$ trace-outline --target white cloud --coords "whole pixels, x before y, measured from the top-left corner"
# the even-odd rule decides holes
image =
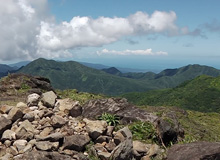
[[[127,50],[129,49],[121,51],[112,50],[104,49],[101,51],[97,51],[98,56],[99,55],[106,54],[123,55],[168,55],[168,53],[163,51],[153,52],[151,48],[150,49],[142,50]]]
[[[100,46],[114,42],[119,40],[126,36],[145,35],[155,34],[156,33],[170,36],[177,35],[181,30],[176,26],[175,22],[177,17],[174,11],[166,12],[156,11],[151,15],[140,11],[127,17],[101,17],[94,19],[90,17],[81,17],[77,16],[72,18],[70,22],[64,21],[58,24],[57,24],[52,16],[48,12],[48,0],[7,0],[0,4],[0,60],[23,59],[32,59],[40,57],[51,58],[66,57],[71,56],[70,49],[74,49],[79,47]],[[158,52],[152,53],[152,51],[146,50],[141,50],[137,51],[127,50],[124,54],[148,55],[155,54],[166,54],[162,52]]]
[[[161,33],[171,35],[177,34],[178,28],[175,24],[176,16],[175,12],[165,12],[155,11],[151,16],[146,13],[142,12],[138,12],[126,18],[116,17],[112,18],[106,17],[100,17],[96,19],[89,17],[73,17],[70,22],[62,22],[61,24],[57,25],[45,22],[41,22],[41,28],[40,33],[38,36],[38,44],[44,48],[52,50],[68,49],[70,48],[90,46],[99,46],[117,41],[124,36],[131,35],[142,34]]]

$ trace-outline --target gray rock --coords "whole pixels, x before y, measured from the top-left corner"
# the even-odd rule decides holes
[[[32,139],[34,135],[33,132],[28,131],[28,130],[23,127],[19,127],[16,131],[16,135],[17,139],[31,140]]]
[[[12,160],[13,159],[13,155],[9,153],[6,153],[2,158],[1,156],[1,160]]]
[[[119,133],[120,131],[125,138],[125,140],[118,145],[111,153],[111,155],[110,159],[115,160],[120,160],[124,159],[128,160],[132,160],[133,156],[132,154],[133,148],[132,138],[132,134],[128,128],[129,127],[126,127],[118,131]]]
[[[21,159],[24,160],[76,160],[70,157],[72,156],[70,156],[61,154],[57,152],[53,152],[39,151],[30,151],[32,152],[28,152],[24,153]]]
[[[17,103],[16,107],[21,109],[22,110],[27,109],[28,108],[27,104],[23,103],[24,102],[21,102]]]
[[[39,95],[35,93],[31,94],[27,97],[27,104],[29,107],[33,106],[37,106],[39,102],[40,98],[40,95]]]
[[[12,120],[12,121],[16,121],[18,119],[23,117],[23,112],[19,109],[20,108],[14,107],[9,111],[8,118]]]
[[[54,115],[51,119],[52,126],[56,128],[59,128],[66,124],[66,123],[65,119],[61,116],[57,115]]]
[[[176,144],[171,147],[168,151],[167,160],[219,160],[220,158],[220,142],[194,142],[196,143],[180,144]]]
[[[62,133],[58,132],[54,133],[53,133],[45,137],[44,140],[47,140],[53,142],[58,141],[64,137],[64,135]]]
[[[35,145],[37,149],[44,151],[48,151],[57,150],[59,145],[59,142],[52,142],[54,143],[47,141],[39,141],[41,142],[36,142]]]
[[[8,114],[8,112],[14,107],[12,106],[7,105],[3,105],[1,106],[0,107],[0,113],[4,113],[3,114],[5,113]]]
[[[34,120],[35,116],[33,112],[28,112],[30,113],[26,113],[23,117],[23,119],[25,119],[31,122]]]
[[[50,91],[42,94],[42,99],[41,100],[43,104],[44,105],[50,108],[53,108],[55,104],[57,96],[56,95],[53,91]]]
[[[106,152],[99,152],[98,155],[101,160],[110,160],[111,154],[112,153]]]
[[[89,136],[85,135],[73,135],[71,136],[66,136],[64,139],[63,149],[69,149],[77,151],[82,151],[84,150],[86,145],[90,142],[90,140]]]
[[[8,130],[4,131],[4,132],[2,136],[1,140],[5,141],[6,140],[15,140],[16,139],[16,135],[14,131]]]
[[[112,132],[113,133],[115,127],[113,126],[107,126],[106,136],[107,135],[108,136],[112,136]]]
[[[136,151],[142,156],[146,155],[151,146],[152,145],[145,144],[139,141],[133,141],[133,150]]]
[[[89,134],[89,135],[92,139],[96,139],[98,137],[103,134],[107,127],[107,125],[106,121],[97,121],[99,120],[95,121],[89,120],[85,118],[83,120],[86,124],[86,129]]]
[[[23,150],[27,144],[27,141],[25,140],[16,140],[13,144],[14,147],[15,145],[18,150],[19,151]]]
[[[82,115],[87,118],[94,119],[98,116],[102,115],[104,112],[117,115],[117,116],[121,117],[121,121],[125,123],[129,123],[137,120],[146,121],[152,122],[153,123],[158,117],[129,103],[128,103],[126,99],[122,98],[108,98],[110,99],[105,99],[91,100],[86,103],[83,107],[83,111]]]
[[[12,121],[2,116],[0,118],[0,123],[1,121],[0,126],[0,138],[2,136],[3,132],[11,127],[12,123]]]
[[[71,110],[70,109],[69,115],[73,117],[77,117],[82,115],[82,108],[78,102],[77,104],[75,104]]]
[[[111,152],[113,150],[115,150],[113,149],[117,146],[116,145],[113,141],[108,141],[110,142],[106,144],[105,147],[108,151],[109,152]]]

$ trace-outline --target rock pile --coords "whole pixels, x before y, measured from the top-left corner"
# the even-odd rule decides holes
[[[52,90],[41,95],[35,93],[31,94],[27,97],[27,103],[20,102],[15,106],[2,105],[0,108],[0,158],[3,160],[8,160],[12,159],[19,160],[40,160],[38,159],[47,160],[85,160],[90,159],[90,156],[94,156],[102,160],[123,160],[139,159],[146,160],[162,151],[157,145],[145,144],[138,141],[132,141],[132,134],[128,127],[123,128],[115,132],[113,126],[108,126],[106,121],[92,120],[82,114],[85,110],[78,102],[68,99],[57,99],[56,95]]]

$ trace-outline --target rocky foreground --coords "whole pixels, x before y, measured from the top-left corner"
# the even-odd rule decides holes
[[[184,137],[184,131],[179,124],[178,121],[172,113],[166,116],[171,117],[171,123],[162,118],[149,113],[127,102],[127,99],[114,98],[91,100],[81,106],[80,102],[69,99],[60,99],[52,89],[48,81],[43,78],[32,78],[28,79],[23,77],[22,80],[30,82],[35,85],[31,88],[31,92],[26,98],[26,102],[20,102],[15,105],[0,105],[0,159],[5,160],[9,160],[13,159],[18,160],[88,160],[95,160],[99,159],[104,160],[148,160],[153,159],[158,160],[162,159],[173,160],[216,160],[220,159],[220,143],[203,142],[199,142],[187,144],[176,144],[169,149],[165,148],[172,143],[175,143]],[[153,124],[157,132],[158,138],[160,145],[154,144],[146,144],[142,142],[132,140],[132,133],[126,125],[137,120],[149,122]],[[96,118],[106,112],[117,115],[122,123],[125,127],[117,131],[114,126],[110,126],[105,122]],[[5,92],[11,87],[8,82],[4,87],[3,93],[6,97],[9,92]],[[19,86],[13,88],[19,88]]]
[[[106,121],[94,120],[90,120],[84,117],[95,118],[91,115],[95,112],[100,113],[94,106],[97,102],[90,101],[87,107],[94,111],[88,112],[85,106],[81,107],[77,101],[73,101],[69,99],[57,99],[56,94],[52,91],[44,93],[41,96],[35,93],[31,94],[27,97],[27,103],[20,102],[15,106],[2,105],[0,108],[1,115],[0,120],[1,149],[0,153],[1,159],[5,160],[12,159],[34,160],[43,159],[62,159],[79,160],[88,159],[92,156],[105,160],[110,159],[149,159],[149,158],[165,151],[155,144],[147,144],[137,141],[132,141],[132,132],[126,127],[114,132],[114,126],[108,126]],[[120,103],[115,99],[101,100],[106,103],[106,107],[110,110],[114,111],[117,109],[119,116],[121,111],[126,112]],[[138,118],[146,118],[149,120],[154,121],[158,118],[148,114],[146,115],[142,113]],[[124,116],[121,113],[121,117],[128,120],[130,115]],[[129,104],[123,100],[119,101],[124,104],[124,106]],[[89,104],[93,104],[93,108],[88,106]],[[103,107],[95,107],[100,110]],[[107,105],[114,103],[111,107]]]

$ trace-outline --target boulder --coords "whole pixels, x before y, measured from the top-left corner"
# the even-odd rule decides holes
[[[114,114],[120,117],[122,122],[125,123],[129,123],[138,120],[145,121],[154,122],[158,117],[139,108],[127,102],[128,101],[124,98],[110,98],[108,99],[101,99],[91,100],[86,103],[83,107],[83,111],[82,115],[87,118],[94,119],[98,117],[96,116],[101,116],[104,112],[112,114]]]
[[[12,120],[12,121],[16,121],[18,119],[23,117],[23,112],[19,109],[20,108],[14,107],[9,111],[8,118]]]
[[[168,151],[167,160],[216,160],[220,159],[220,142],[194,142],[196,143],[180,144],[176,144],[171,147]]]
[[[96,120],[96,121],[89,120],[85,118],[83,120],[86,124],[86,129],[89,134],[89,135],[92,139],[96,139],[98,137],[103,134],[107,127],[107,125],[106,121],[100,121]]]
[[[33,106],[37,106],[39,102],[40,98],[40,95],[39,95],[35,93],[28,95],[27,100],[27,104],[29,107]]]
[[[0,123],[1,121],[0,126],[0,138],[2,136],[3,132],[11,127],[12,123],[12,121],[8,119],[3,116],[0,117]]]
[[[69,149],[77,151],[82,151],[84,150],[86,145],[90,142],[90,140],[89,136],[85,135],[73,135],[71,136],[66,136],[64,139],[63,149]]]
[[[50,108],[53,108],[55,104],[57,96],[56,95],[53,91],[50,91],[42,94],[42,99],[41,100],[43,104],[44,105]]]
[[[132,160],[133,156],[132,154],[133,148],[132,138],[132,134],[128,128],[129,127],[125,127],[120,130],[117,132],[121,132],[121,133],[124,137],[124,141],[122,142],[117,146],[116,147],[111,153],[111,155],[110,159],[115,160],[122,160],[120,159]]]

